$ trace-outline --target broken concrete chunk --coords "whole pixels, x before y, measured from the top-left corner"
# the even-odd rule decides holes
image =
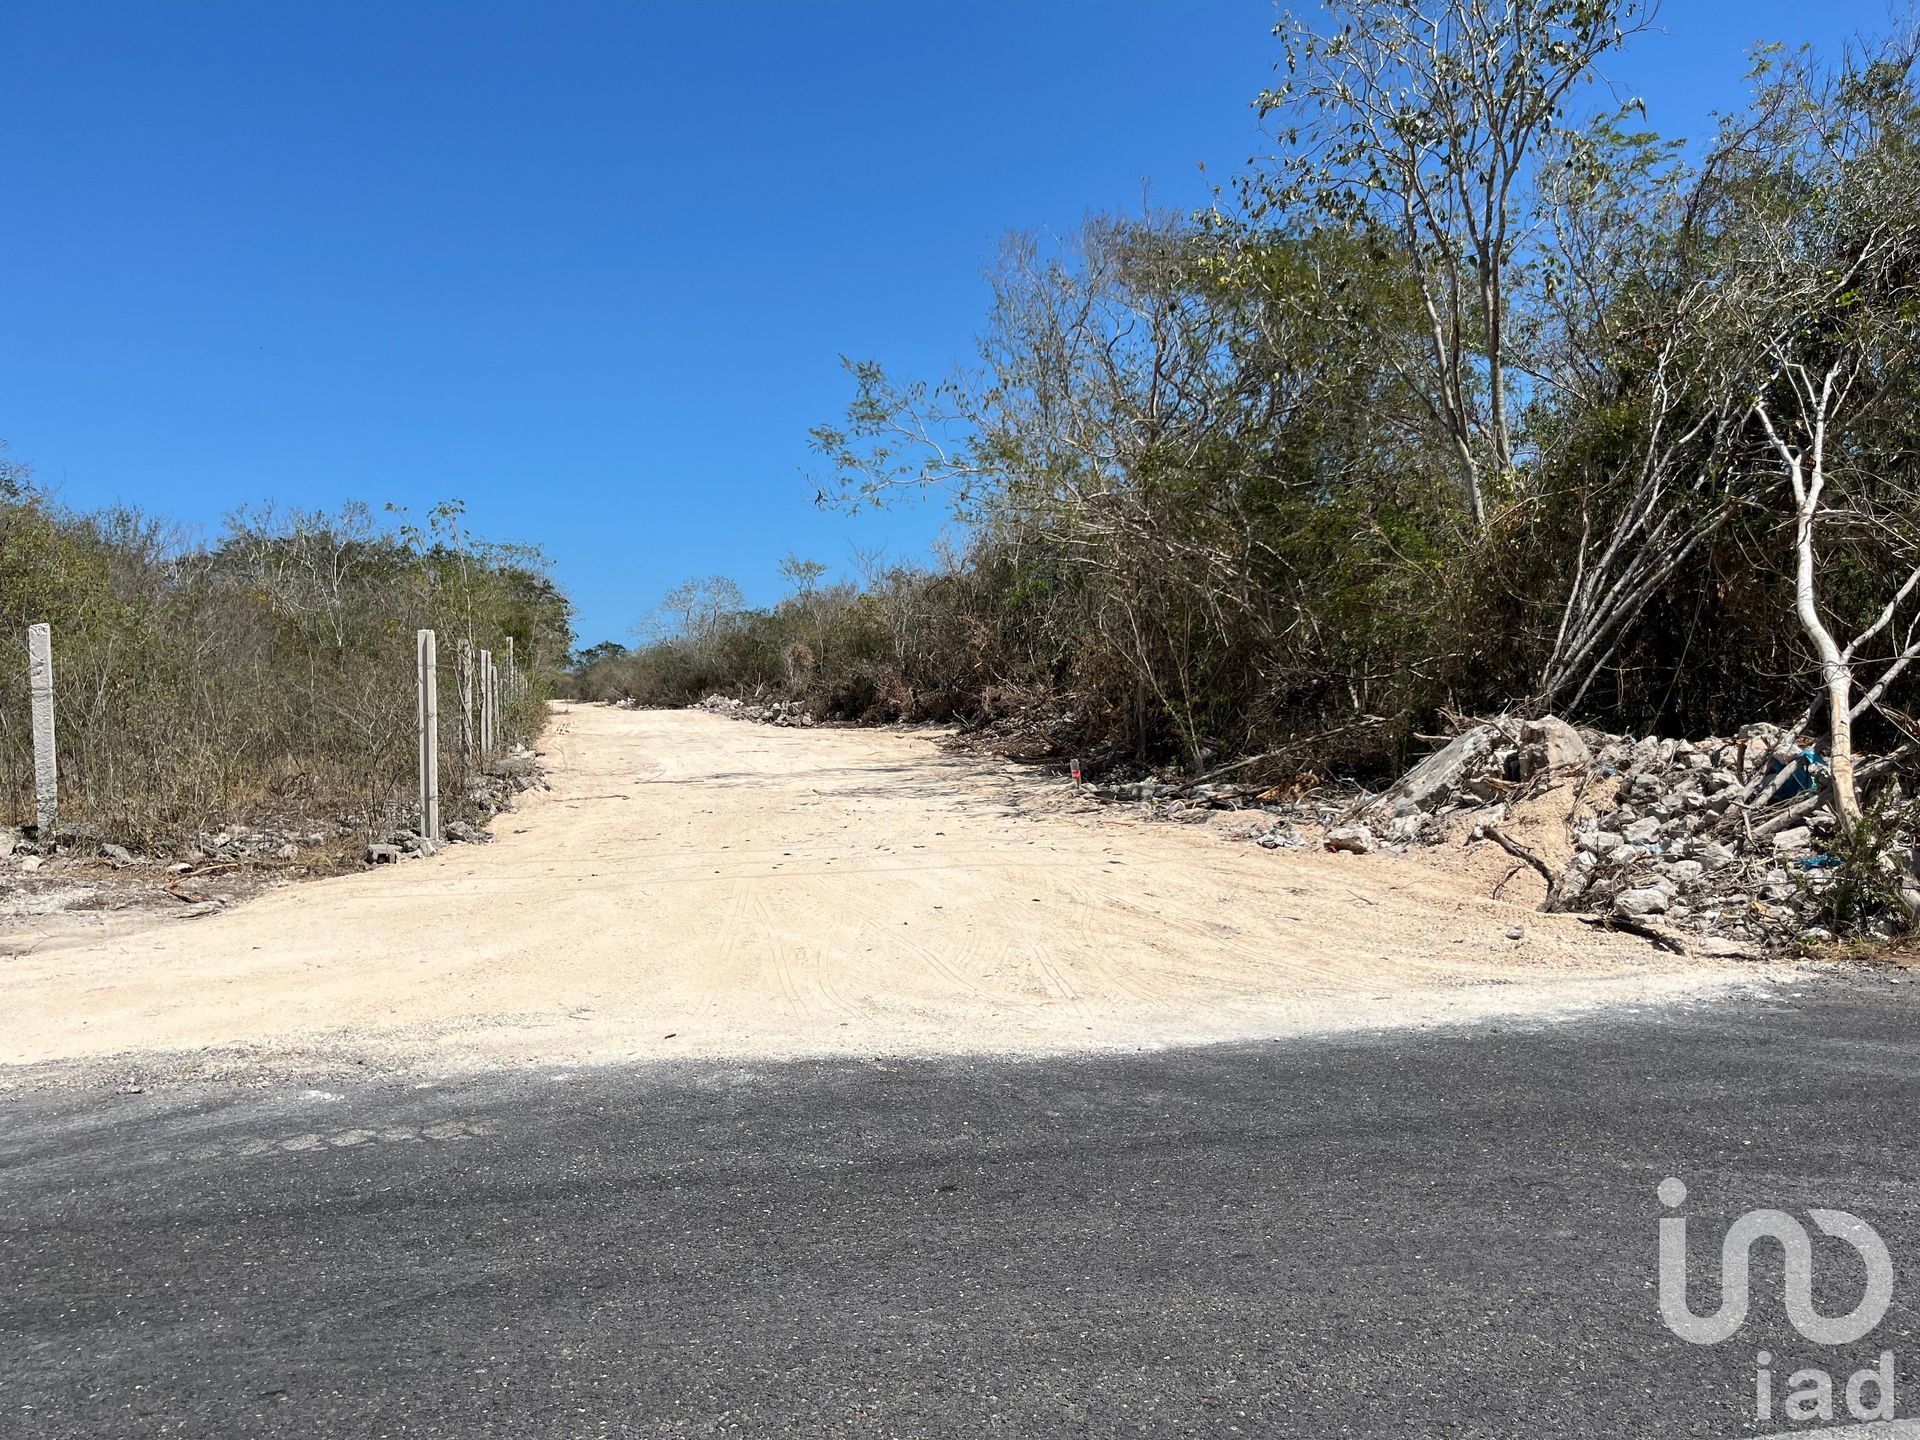
[[[1624,915],[1638,917],[1665,913],[1669,907],[1669,897],[1663,890],[1651,887],[1626,890],[1617,896],[1614,903],[1616,912]]]
[[[1625,827],[1623,834],[1625,842],[1636,845],[1648,845],[1658,839],[1662,830],[1662,822],[1656,817],[1649,816],[1634,821]]]
[[[1548,768],[1583,765],[1592,759],[1592,751],[1586,741],[1572,725],[1556,717],[1549,716],[1526,722],[1520,730],[1522,743],[1545,746],[1545,760]]]
[[[1362,854],[1370,853],[1374,847],[1374,837],[1368,826],[1358,826],[1338,827],[1327,832],[1325,844],[1329,851]]]
[[[1424,817],[1416,813],[1411,815],[1397,815],[1392,818],[1387,826],[1386,835],[1390,841],[1398,843],[1412,843],[1420,838],[1425,822]]]
[[[1732,847],[1722,843],[1709,841],[1695,843],[1688,852],[1708,871],[1718,870],[1731,863],[1736,857]]]
[[[1699,882],[1704,877],[1705,867],[1699,860],[1685,859],[1671,862],[1666,867],[1666,876],[1676,884],[1683,887]]]
[[[1811,828],[1803,825],[1783,830],[1773,836],[1773,847],[1776,853],[1790,853],[1807,850],[1812,842]]]
[[[1499,733],[1493,725],[1483,724],[1466,731],[1408,771],[1389,794],[1395,800],[1404,798],[1420,810],[1430,812],[1451,799],[1460,789],[1463,777],[1488,756]]]

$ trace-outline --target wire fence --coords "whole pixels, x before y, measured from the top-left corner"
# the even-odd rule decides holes
[[[290,667],[287,657],[224,657],[225,664],[202,671],[140,650],[83,642],[64,655],[59,632],[40,624],[0,635],[0,805],[6,822],[45,840],[116,841],[151,849],[190,842],[195,833],[242,820],[308,815],[377,836],[401,824],[439,842],[449,821],[484,819],[485,772],[510,747],[531,742],[544,719],[546,685],[512,659],[513,638],[504,636],[505,669],[493,648],[464,635],[442,650],[435,628],[418,628],[411,658],[402,640]]]

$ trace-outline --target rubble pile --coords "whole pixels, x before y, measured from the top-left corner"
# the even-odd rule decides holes
[[[347,814],[328,819],[298,814],[260,817],[252,824],[234,823],[197,834],[187,846],[158,848],[145,857],[176,873],[244,863],[295,862],[312,851],[351,851],[368,828],[363,820]],[[474,819],[456,819],[442,825],[443,843],[487,843],[494,837],[484,826],[494,815],[513,809],[515,796],[534,788],[551,788],[536,752],[519,745],[491,761],[465,783],[466,810]],[[12,860],[14,868],[31,871],[60,852],[101,858],[117,869],[140,865],[143,860],[123,845],[107,841],[100,826],[82,821],[61,823],[51,841],[39,836],[35,827],[0,827],[0,862]],[[416,817],[410,805],[373,829],[387,838],[368,845],[363,856],[367,864],[392,863],[406,857],[433,853],[436,847],[413,827]]]
[[[740,720],[791,728],[813,727],[817,722],[798,701],[776,700],[765,703],[746,701],[715,693],[697,703],[694,708]]]
[[[1756,723],[1731,736],[1694,741],[1610,734],[1551,718],[1476,723],[1448,741],[1381,793],[1288,792],[1254,785],[1148,779],[1088,787],[1102,799],[1145,803],[1156,818],[1203,823],[1225,810],[1247,813],[1255,824],[1233,834],[1272,850],[1310,846],[1346,853],[1399,852],[1443,844],[1498,845],[1546,879],[1545,909],[1588,914],[1708,953],[1757,954],[1835,938],[1819,921],[1840,866],[1828,849],[1839,827],[1824,797],[1825,766],[1819,755],[1780,727]],[[1920,875],[1913,850],[1896,848],[1887,862],[1902,879],[1905,902],[1920,913]],[[1515,838],[1524,823],[1535,843]],[[1536,838],[1545,822],[1553,844]]]
[[[1735,736],[1694,741],[1604,734],[1550,719],[1517,723],[1488,722],[1466,730],[1360,809],[1364,829],[1379,828],[1390,842],[1435,843],[1465,829],[1468,841],[1492,840],[1549,874],[1547,909],[1578,911],[1769,949],[1834,938],[1816,923],[1825,893],[1836,879],[1836,861],[1824,851],[1838,824],[1819,787],[1825,771],[1818,755],[1775,725],[1748,725]],[[1555,865],[1511,841],[1500,828],[1511,807],[1551,791],[1565,791],[1570,857]],[[1920,905],[1920,879],[1911,898]]]
[[[442,844],[490,843],[495,836],[483,826],[493,815],[514,809],[514,796],[534,788],[551,789],[536,751],[517,744],[511,750],[489,762],[481,772],[470,777],[465,785],[468,808],[479,816],[479,825],[460,819],[442,825]],[[367,864],[397,863],[400,859],[436,853],[436,845],[410,826],[397,824],[384,843],[369,844],[365,857]]]

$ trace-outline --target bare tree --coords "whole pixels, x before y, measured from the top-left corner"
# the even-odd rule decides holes
[[[1579,710],[1593,682],[1610,663],[1652,599],[1702,553],[1742,503],[1742,492],[1727,457],[1751,411],[1751,404],[1724,385],[1713,385],[1710,371],[1720,357],[1696,350],[1700,329],[1717,306],[1710,288],[1699,284],[1674,300],[1673,322],[1663,333],[1646,337],[1646,375],[1637,379],[1639,436],[1630,463],[1597,476],[1581,498],[1581,530],[1554,639],[1532,702],[1535,710]]]

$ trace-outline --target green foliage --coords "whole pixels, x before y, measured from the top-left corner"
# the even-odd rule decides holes
[[[1920,833],[1920,801],[1907,801],[1891,790],[1865,809],[1857,823],[1831,840],[1824,857],[1834,863],[1831,882],[1819,893],[1821,922],[1839,935],[1858,934],[1876,925],[1896,932],[1914,929],[1916,918],[1902,893],[1916,888],[1915,875],[1903,861],[1902,843]]]

